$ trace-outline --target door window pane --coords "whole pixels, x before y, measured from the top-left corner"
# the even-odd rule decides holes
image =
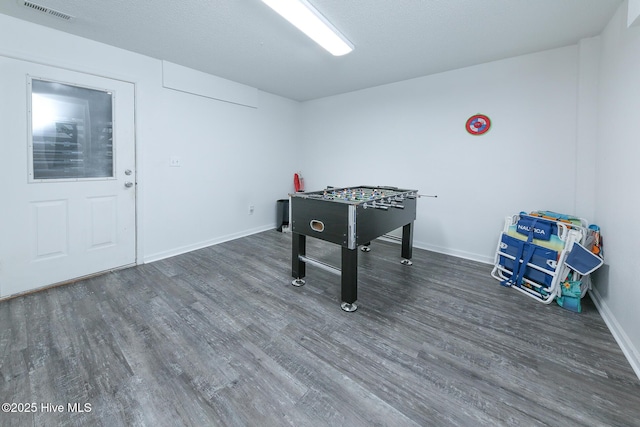
[[[113,177],[113,100],[110,92],[43,80],[31,79],[31,142],[32,153],[31,178],[36,180],[57,179],[107,178]]]

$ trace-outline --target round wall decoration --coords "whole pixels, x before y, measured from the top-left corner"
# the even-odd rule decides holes
[[[467,120],[466,125],[466,129],[470,134],[475,135],[481,135],[485,133],[490,129],[491,125],[491,121],[488,116],[481,114],[477,114],[472,116]]]

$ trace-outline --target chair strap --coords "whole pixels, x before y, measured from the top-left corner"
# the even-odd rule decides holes
[[[536,245],[532,244],[534,233],[534,229],[537,219],[534,219],[531,224],[528,236],[527,241],[520,244],[515,259],[514,269],[510,278],[501,282],[502,286],[510,287],[514,285],[519,287],[524,282],[524,275],[528,264],[533,256]]]

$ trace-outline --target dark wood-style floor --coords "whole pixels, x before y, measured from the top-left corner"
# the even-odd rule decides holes
[[[640,383],[589,298],[583,299],[583,312],[577,315],[554,304],[546,306],[499,284],[489,276],[491,266],[415,249],[412,267],[399,264],[399,244],[375,240],[370,253],[359,253],[359,310],[349,314],[340,309],[339,277],[308,265],[306,285],[298,289],[290,284],[290,235],[269,231],[172,258],[0,302],[0,394],[2,402],[37,404],[35,413],[0,413],[0,425],[145,426],[474,426],[481,425],[530,426],[640,426]],[[314,239],[307,239],[307,255],[339,266],[340,247]],[[46,412],[48,403],[65,406],[63,412]],[[77,407],[91,411],[70,413],[69,402]]]

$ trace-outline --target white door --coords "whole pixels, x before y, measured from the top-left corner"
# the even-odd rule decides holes
[[[136,263],[135,201],[134,90],[133,84],[0,56],[0,298]]]

